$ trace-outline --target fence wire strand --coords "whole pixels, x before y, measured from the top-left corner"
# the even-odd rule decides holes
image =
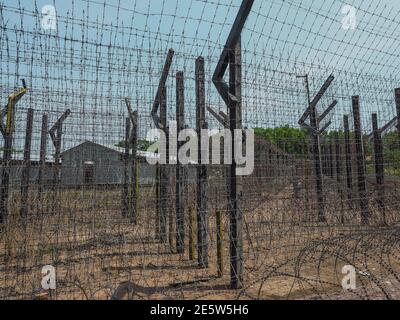
[[[209,111],[229,117],[229,110],[213,84],[213,74],[241,4],[242,0],[172,0],[148,1],[102,0],[42,1],[0,0],[0,99],[2,131],[0,138],[1,161],[0,238],[0,299],[235,299],[400,299],[399,254],[400,153],[400,91],[394,92],[399,86],[400,6],[392,1],[354,1],[359,4],[344,12],[346,1],[255,0],[241,35],[241,78],[236,84],[241,90],[241,127],[254,130],[254,172],[241,178],[242,191],[237,211],[242,215],[242,257],[232,257],[232,220],[229,193],[228,165],[203,166],[193,162],[182,168],[180,164],[150,165],[145,156],[159,157],[157,153],[146,151],[154,138],[148,133],[156,127],[151,113],[154,99],[159,99],[159,109],[165,108],[166,124],[177,120],[177,106],[182,102],[184,115],[183,127],[198,130],[198,57],[204,58],[204,124],[219,133],[224,127]],[[298,122],[330,75],[335,76],[315,107],[316,127],[307,119],[301,126]],[[231,289],[231,264],[236,258],[243,260],[243,288]],[[56,274],[56,289],[47,291],[42,286],[43,266],[54,266]],[[356,272],[357,288],[342,290],[343,266],[352,266]],[[165,85],[165,95],[156,96],[169,48],[175,51]],[[355,9],[356,28],[344,28],[344,19]],[[127,110],[126,101],[130,102],[137,119],[135,124]],[[204,249],[208,264],[201,265],[199,256]],[[317,137],[320,161],[316,161],[314,143]],[[134,129],[137,133],[136,145],[128,141]],[[322,118],[324,111],[335,101],[335,106]],[[183,87],[178,87],[178,77],[183,76]],[[200,224],[203,210],[206,218],[204,225]],[[374,131],[373,113],[377,117],[376,127]],[[200,242],[202,231],[207,238]]]

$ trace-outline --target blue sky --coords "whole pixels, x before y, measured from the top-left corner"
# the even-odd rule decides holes
[[[221,110],[226,109],[211,83],[211,76],[239,6],[240,0],[114,0],[110,1],[98,0],[46,0],[28,1],[2,0],[0,52],[2,57],[1,68],[1,102],[14,89],[22,77],[26,78],[32,92],[20,103],[19,121],[23,121],[26,108],[31,105],[40,112],[48,112],[53,121],[68,107],[74,113],[67,123],[67,131],[76,133],[65,140],[70,146],[86,139],[112,144],[123,137],[123,125],[126,112],[122,100],[129,96],[140,113],[142,136],[152,123],[149,113],[166,53],[171,46],[176,52],[168,84],[169,117],[173,119],[175,98],[174,74],[181,70],[185,72],[187,123],[194,126],[194,60],[201,54],[206,60],[207,104]],[[366,132],[370,129],[370,112],[377,111],[382,124],[394,117],[393,89],[400,84],[398,73],[400,36],[400,1],[389,0],[345,1],[256,0],[243,33],[243,120],[248,127],[295,125],[305,108],[304,85],[295,75],[308,73],[313,95],[332,72],[337,79],[319,106],[320,113],[334,98],[339,100],[338,106],[329,118],[333,121],[332,129],[340,129],[343,114],[349,113],[351,95],[360,95]],[[57,31],[44,31],[41,26],[41,7],[52,4],[57,10]],[[342,9],[348,3],[356,8],[357,26],[355,30],[343,30],[342,25]],[[218,125],[209,118],[211,125]],[[23,134],[23,122],[20,127]]]

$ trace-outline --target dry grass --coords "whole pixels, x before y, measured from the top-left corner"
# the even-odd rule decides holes
[[[396,272],[400,269],[398,246],[386,255],[392,259],[390,268],[382,268],[381,262],[388,257],[375,259],[374,253],[381,253],[380,244],[366,250],[357,249],[356,240],[342,241],[342,248],[329,240],[351,235],[355,237],[371,232],[382,234],[382,228],[366,229],[352,224],[339,225],[337,208],[327,209],[328,224],[319,224],[303,213],[312,211],[302,199],[294,200],[290,188],[271,193],[259,193],[259,203],[245,214],[243,243],[245,270],[244,290],[234,291],[229,289],[229,245],[228,236],[229,218],[224,214],[224,277],[217,278],[215,223],[214,211],[209,210],[209,257],[210,265],[208,269],[198,269],[195,261],[190,261],[187,253],[181,255],[174,253],[174,239],[171,247],[156,240],[155,226],[156,220],[155,211],[151,204],[152,189],[146,189],[141,192],[140,216],[136,226],[121,216],[119,191],[64,191],[61,195],[61,209],[55,214],[32,209],[26,229],[22,228],[17,214],[11,215],[0,237],[0,258],[3,263],[0,269],[0,296],[7,299],[34,298],[41,294],[41,268],[48,264],[56,266],[58,289],[51,294],[53,299],[109,299],[121,283],[128,282],[134,285],[132,299],[261,299],[358,298],[357,294],[342,294],[341,283],[341,269],[345,264],[354,263],[360,271],[367,265],[369,269],[379,271],[379,281],[383,283],[391,281],[392,288],[397,288],[397,284],[388,270]],[[364,276],[361,280],[361,285],[371,286],[370,293],[377,289],[372,280]],[[15,201],[13,206],[15,214],[17,206]],[[44,202],[43,208],[49,208]],[[172,202],[170,209],[174,211]]]

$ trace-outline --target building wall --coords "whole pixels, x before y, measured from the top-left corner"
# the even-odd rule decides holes
[[[118,152],[95,144],[87,143],[63,153],[63,157],[61,173],[61,181],[63,185],[70,186],[75,186],[84,184],[84,170],[85,162],[93,162],[94,172],[94,176],[93,183],[96,185],[111,185],[122,184],[124,181],[124,162],[122,158],[122,154]],[[148,184],[154,182],[155,172],[155,168],[146,163],[139,163],[139,183],[144,184]],[[129,180],[131,176],[130,169],[129,171]]]
[[[21,183],[22,172],[24,167],[23,161],[14,161],[8,166],[4,168],[9,172],[10,186],[15,187],[19,187]],[[32,162],[30,169],[30,176],[29,174],[30,185],[34,185],[38,183],[39,166],[37,162]],[[43,180],[44,184],[51,184],[54,175],[53,172],[53,166],[48,164],[43,168]],[[1,170],[3,170],[3,165],[1,162]]]
[[[124,183],[124,169],[125,165],[120,152],[91,143],[85,143],[67,151],[62,154],[62,160],[60,176],[61,184],[67,187],[75,187],[85,184],[84,170],[85,162],[93,162],[94,170],[94,176],[93,183],[96,185],[120,185]],[[155,183],[156,167],[149,165],[143,157],[138,163],[139,169],[138,175],[139,177],[139,184],[146,185]],[[20,187],[23,167],[23,161],[16,161],[7,168],[10,175],[10,186],[15,187]],[[46,164],[43,171],[43,178],[44,186],[51,186],[54,181],[54,164]],[[37,185],[38,173],[38,162],[32,162],[30,170],[30,182],[32,186]],[[189,166],[187,173],[188,182],[192,183],[196,182],[196,166]],[[176,166],[170,165],[168,167],[171,185],[175,183],[175,174]],[[128,169],[128,181],[131,181],[131,168]]]

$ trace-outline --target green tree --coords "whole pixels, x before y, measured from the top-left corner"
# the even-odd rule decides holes
[[[138,145],[137,150],[142,151],[147,151],[148,149],[152,144],[152,142],[145,140],[138,140]],[[122,141],[121,141],[117,144],[114,146],[121,148],[125,148],[126,146],[126,141],[124,140]]]
[[[390,174],[396,175],[400,175],[400,150],[399,139],[397,131],[387,133],[382,136],[383,146],[383,150],[385,166],[386,171]]]
[[[265,138],[268,141],[288,153],[303,156],[308,153],[308,139],[307,132],[302,129],[293,128],[288,126],[282,126],[284,127],[270,128],[258,128],[254,129],[255,135]]]

